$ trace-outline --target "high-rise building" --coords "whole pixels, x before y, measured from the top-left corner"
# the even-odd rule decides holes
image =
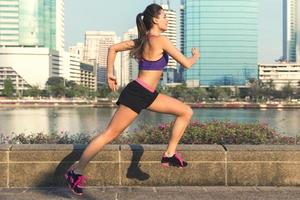
[[[218,1],[212,0],[185,0],[184,5],[184,52],[186,56],[191,56],[191,48],[195,47],[199,49],[201,53],[201,59],[190,69],[184,71],[184,78],[188,86],[231,85],[245,85],[248,78],[257,78],[257,52],[258,30],[258,0],[237,1],[227,0]]]
[[[122,52],[122,70],[121,74],[122,74],[121,82],[121,86],[125,86],[127,84],[131,81],[137,78],[138,74],[138,64],[136,60],[132,58],[130,58],[130,53],[129,51],[126,51]],[[131,29],[124,33],[123,38],[124,41],[129,40],[137,39],[138,35],[137,27],[135,27]]]
[[[180,9],[180,49],[183,54],[184,52],[184,0],[181,0]]]
[[[18,79],[19,80],[23,80],[23,87],[19,87],[18,84],[15,84],[15,89],[21,88],[26,90],[31,85],[37,85],[41,88],[44,88],[49,77],[54,76],[63,76],[64,71],[63,66],[64,61],[63,57],[64,53],[64,0],[0,0],[0,73],[2,73],[6,70],[12,70]],[[8,77],[5,75],[4,79]]]
[[[0,47],[44,47],[60,51],[64,51],[64,0],[0,0]]]
[[[84,60],[84,61],[93,63],[95,62],[98,67],[98,84],[105,84],[106,82],[107,57],[108,49],[110,46],[116,43],[120,42],[120,38],[118,38],[115,32],[101,31],[86,31],[85,35]],[[119,83],[121,82],[121,62],[120,55],[118,54],[115,61],[114,66],[114,71]]]
[[[83,61],[84,53],[84,43],[77,43],[73,46],[71,46],[70,45],[69,50],[70,53],[79,57],[80,61]]]
[[[180,9],[180,49],[183,54],[184,52],[184,43],[185,39],[184,32],[184,0],[181,0]],[[179,70],[178,77],[177,81],[179,82],[183,82],[183,78],[184,68],[182,65],[180,65]]]
[[[161,35],[165,35],[173,44],[175,47],[177,44],[177,31],[176,22],[177,18],[176,11],[171,9],[169,4],[163,4],[162,7],[164,10],[165,11],[168,22],[168,30]],[[176,75],[177,73],[177,63],[171,56],[168,63],[168,64],[164,70],[162,83],[173,83]]]
[[[300,39],[299,41],[300,35],[300,3],[295,0],[283,0],[283,59],[289,62],[300,62]]]

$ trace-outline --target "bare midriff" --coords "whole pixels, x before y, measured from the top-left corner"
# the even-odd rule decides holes
[[[155,90],[159,82],[163,71],[159,70],[161,71],[154,71],[144,70],[140,70],[139,72],[138,79],[142,80],[142,81],[150,87]]]

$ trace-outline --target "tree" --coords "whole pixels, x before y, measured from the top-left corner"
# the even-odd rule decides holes
[[[66,97],[72,98],[70,97],[75,97],[76,95],[76,87],[77,85],[75,81],[66,81],[66,95],[65,93]]]
[[[300,87],[296,89],[296,96],[294,96],[298,99],[300,99]]]
[[[4,84],[3,95],[7,97],[13,97],[14,92],[14,88],[12,80],[10,78],[6,78],[8,79],[4,80]]]
[[[290,100],[293,95],[294,91],[293,87],[289,84],[291,83],[289,83],[283,87],[282,90],[282,97]]]
[[[51,77],[47,80],[46,84],[49,91],[50,95],[56,97],[60,97],[65,96],[66,90],[65,83],[65,79],[61,77]]]
[[[196,102],[201,101],[207,97],[208,96],[207,92],[204,88],[198,87],[194,87],[196,88],[191,88],[189,93],[190,93],[190,94],[192,98],[192,102]]]
[[[98,88],[98,91],[99,97],[104,98],[108,97],[109,92],[110,94],[110,90],[108,86],[109,85],[105,85],[102,87]]]
[[[185,98],[187,97],[185,96],[190,95],[188,91],[190,91],[189,87],[188,89],[187,86],[184,84],[180,84],[182,85],[176,85],[178,86],[168,88],[168,89],[171,94],[171,96],[177,99],[184,99],[186,101],[190,101]]]
[[[27,92],[28,96],[37,97],[41,96],[42,91],[38,85],[36,85],[32,86],[30,89],[29,88]]]
[[[268,100],[275,96],[276,94],[275,84],[274,83],[272,79],[270,80],[266,83],[263,85],[263,89],[264,93]]]
[[[264,85],[262,81],[260,80],[253,79],[249,79],[250,88],[249,91],[249,96],[251,97],[252,101],[254,101],[263,100],[264,98]]]
[[[231,96],[231,92],[230,88],[222,88],[218,86],[217,87],[213,86],[210,86],[209,89],[209,97],[212,98],[217,99],[215,100],[223,99],[227,99]]]

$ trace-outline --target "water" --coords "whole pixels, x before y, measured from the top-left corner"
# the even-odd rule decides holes
[[[27,134],[40,132],[45,133],[62,132],[66,132],[70,134],[81,133],[90,134],[94,134],[102,131],[106,126],[115,112],[116,108],[96,108],[82,107],[64,108],[54,107],[52,108],[0,108],[0,134],[8,135],[14,133],[18,134],[23,133]],[[300,135],[300,110],[278,110],[272,109],[268,110],[250,109],[194,109],[193,120],[208,121],[216,119],[217,120],[229,120],[235,122],[239,122],[243,123],[248,122],[253,123],[258,121],[263,123],[267,123],[270,127],[274,128],[277,132],[293,136]],[[131,131],[140,125],[145,123],[153,125],[157,125],[165,122],[169,122],[175,119],[175,116],[157,113],[146,110],[144,110],[126,131]]]

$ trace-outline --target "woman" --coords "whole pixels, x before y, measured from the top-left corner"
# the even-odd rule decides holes
[[[176,115],[176,118],[169,143],[166,152],[163,154],[161,162],[163,166],[187,167],[187,163],[176,153],[176,147],[186,128],[192,116],[193,112],[191,108],[180,101],[166,95],[157,93],[156,88],[165,67],[168,62],[169,55],[186,68],[190,68],[197,60],[200,56],[199,51],[193,47],[192,52],[192,57],[188,58],[181,54],[167,37],[160,35],[167,30],[168,21],[165,13],[161,6],[156,4],[151,4],[146,8],[144,12],[137,15],[136,20],[138,31],[138,39],[126,41],[113,45],[108,49],[107,68],[108,85],[110,89],[114,91],[117,89],[117,82],[116,78],[113,74],[113,65],[117,52],[131,50],[130,55],[139,61],[139,71],[138,78],[127,85],[121,93],[117,102],[118,108],[104,132],[100,134],[92,140],[84,151],[78,164],[67,171],[65,177],[72,191],[76,194],[82,195],[82,185],[85,179],[83,175],[83,170],[89,162],[106,144],[110,142],[122,133],[134,120],[143,109],[147,109],[152,111]]]

